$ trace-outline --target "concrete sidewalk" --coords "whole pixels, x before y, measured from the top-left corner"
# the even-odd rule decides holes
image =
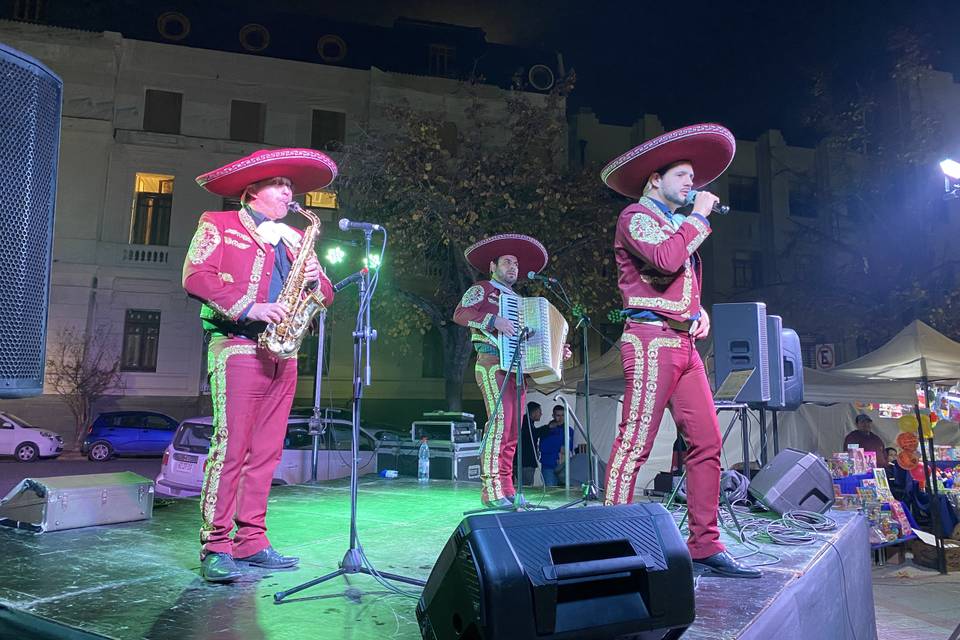
[[[936,571],[915,565],[908,554],[905,564],[874,567],[872,574],[877,626],[878,640],[946,640],[955,638],[960,626],[960,573],[940,574]]]

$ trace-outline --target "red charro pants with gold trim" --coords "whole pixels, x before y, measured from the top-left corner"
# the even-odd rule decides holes
[[[505,386],[503,384],[507,374],[500,367],[500,359],[498,355],[480,353],[477,357],[475,368],[475,376],[483,398],[488,416],[488,422],[484,445],[480,453],[482,498],[485,502],[515,495],[513,480],[513,461],[517,445],[517,395],[516,374],[511,375]],[[494,414],[501,386],[505,388],[498,412]],[[525,408],[525,390],[521,388],[520,407]]]
[[[201,496],[201,556],[214,552],[230,553],[236,557],[247,557],[271,545],[265,534],[267,502],[274,471],[280,460],[297,379],[297,359],[277,359],[247,338],[214,337],[209,344],[208,367],[211,377],[214,429],[207,461]],[[236,534],[229,538],[235,525]]]
[[[724,550],[717,526],[720,479],[721,436],[712,398],[703,363],[689,334],[667,327],[650,324],[627,322],[621,343],[621,357],[626,381],[621,423],[610,454],[606,487],[606,504],[624,504],[632,501],[637,471],[649,456],[665,409],[668,405],[679,430],[689,446],[686,457],[689,528],[688,548],[693,558],[701,559]]]

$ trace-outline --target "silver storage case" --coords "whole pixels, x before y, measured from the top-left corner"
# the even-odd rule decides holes
[[[131,472],[111,473],[24,479],[0,503],[0,524],[41,532],[46,532],[100,525],[151,519],[154,499],[153,481]]]
[[[472,420],[421,420],[411,423],[411,440],[418,443],[422,436],[426,436],[430,443],[437,442],[439,446],[444,446],[444,443],[472,443],[478,441],[476,423]]]

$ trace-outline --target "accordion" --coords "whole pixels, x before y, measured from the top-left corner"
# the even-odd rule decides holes
[[[525,327],[530,329],[530,335],[519,351],[523,373],[530,375],[537,384],[545,384],[562,380],[563,358],[563,347],[566,341],[569,325],[560,312],[544,297],[531,297],[527,298],[509,295],[501,295],[499,299],[499,315],[509,320],[517,331],[514,336],[499,335],[498,341],[501,368],[505,370],[516,369],[516,363],[510,363],[518,345],[520,331]]]

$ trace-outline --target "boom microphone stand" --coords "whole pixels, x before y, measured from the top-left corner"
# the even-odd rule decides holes
[[[386,579],[422,587],[427,583],[422,580],[390,573],[377,571],[366,557],[357,535],[357,514],[358,470],[361,404],[363,387],[371,385],[370,342],[377,338],[377,331],[372,328],[370,318],[370,305],[379,275],[379,269],[371,276],[369,272],[363,274],[359,282],[359,307],[356,328],[354,332],[352,425],[352,457],[350,487],[350,504],[351,510],[349,547],[342,559],[337,570],[287,590],[274,593],[274,603],[279,604],[288,596],[340,576],[362,573],[372,576],[380,581]],[[372,226],[364,227],[367,264],[369,264]],[[384,231],[384,249],[386,244],[386,231]]]
[[[515,402],[515,409],[517,424],[517,447],[514,458],[519,461],[517,468],[517,482],[513,505],[502,507],[488,507],[466,511],[463,515],[470,515],[492,511],[513,511],[535,509],[547,509],[547,507],[527,503],[523,497],[522,464],[522,416],[526,414],[526,409],[522,400],[521,386],[523,382],[522,357],[523,346],[531,334],[530,327],[523,327],[518,336],[517,344],[512,353],[510,363],[499,392],[492,415],[488,417],[488,425],[494,421],[500,410],[504,392],[509,381],[510,374],[516,369],[515,380],[516,387]],[[491,431],[489,425],[484,434],[484,438],[481,444],[481,454]]]
[[[601,501],[599,490],[594,475],[595,463],[591,435],[590,394],[589,349],[589,329],[593,326],[589,317],[582,309],[575,307],[567,295],[561,284],[557,280],[558,288],[554,288],[551,280],[543,280],[545,285],[571,312],[578,320],[577,327],[581,329],[584,395],[584,408],[585,414],[584,427],[587,449],[587,455],[588,481],[582,487],[582,494],[580,498],[558,508],[565,508],[577,505],[587,505],[592,501],[597,502]],[[570,462],[569,452],[565,452],[568,466]]]

